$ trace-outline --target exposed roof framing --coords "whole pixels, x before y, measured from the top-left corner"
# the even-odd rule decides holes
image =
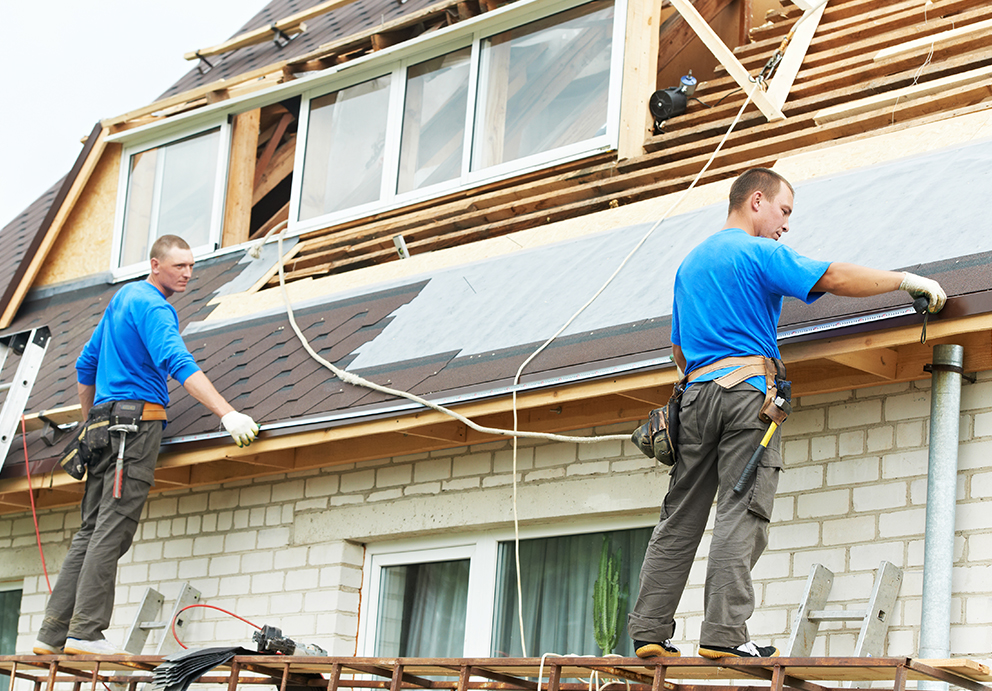
[[[306,22],[314,18],[332,11],[350,3],[355,0],[328,0],[319,4],[285,18],[272,22],[270,26],[245,32],[217,45],[188,52],[183,57],[187,60],[194,60],[207,56],[212,56],[257,44],[271,39],[278,32],[289,34],[306,31]]]
[[[827,6],[790,91],[787,120],[771,121],[749,110],[700,183],[733,177],[746,165],[769,165],[782,155],[811,150],[871,132],[892,131],[986,108],[992,103],[991,78],[983,72],[992,64],[992,32],[967,32],[939,45],[922,73],[930,44],[920,46],[878,63],[873,58],[881,48],[904,45],[908,40],[992,19],[992,7],[981,0],[945,0],[934,2],[925,15],[916,0],[903,0],[881,7],[871,0],[834,0]],[[302,244],[288,268],[288,280],[337,273],[397,259],[391,236],[402,233],[412,255],[487,237],[492,237],[685,189],[710,156],[745,98],[731,77],[718,76],[697,86],[696,97],[715,105],[710,109],[691,101],[687,114],[668,120],[664,133],[648,139],[645,155],[618,161],[601,155],[542,175],[519,178],[474,191],[469,206],[462,193],[306,233]],[[747,73],[757,73],[802,13],[797,7],[784,11],[782,20],[752,31],[755,41],[734,51]],[[817,115],[823,110],[861,101],[863,108],[828,122],[817,123]],[[898,90],[913,86],[929,98],[897,100]],[[939,88],[942,77],[953,81],[947,88]]]

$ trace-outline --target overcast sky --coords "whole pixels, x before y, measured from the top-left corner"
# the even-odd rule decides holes
[[[5,68],[4,94],[0,111],[0,130],[3,134],[0,173],[0,228],[7,224],[70,170],[81,149],[80,141],[100,119],[112,117],[150,103],[194,66],[183,59],[183,53],[225,41],[266,4],[268,0],[169,0],[160,3],[147,0],[1,0],[0,21],[5,31],[0,46],[0,62]]]

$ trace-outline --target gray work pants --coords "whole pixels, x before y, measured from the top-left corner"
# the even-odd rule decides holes
[[[139,431],[126,436],[124,473],[121,499],[112,497],[119,438],[119,434],[113,433],[111,443],[89,466],[81,508],[82,524],[73,538],[48,604],[38,640],[54,647],[62,647],[67,637],[83,640],[96,640],[104,638],[103,632],[109,626],[114,602],[117,561],[130,548],[142,509],[154,480],[154,471],[162,435],[162,421],[143,421],[138,423]]]
[[[628,614],[628,634],[636,641],[661,642],[673,637],[675,625],[674,617],[715,497],[717,510],[707,565],[704,594],[704,617],[700,634],[700,645],[737,646],[750,640],[745,623],[754,610],[754,595],[750,572],[767,543],[767,530],[781,466],[780,433],[775,432],[754,478],[741,496],[734,493],[733,488],[768,427],[757,416],[765,396],[744,382],[725,390],[713,381],[691,385],[683,395],[680,411],[679,460],[672,469],[669,489],[662,506],[660,520],[650,539],[640,574],[640,590],[634,609]]]

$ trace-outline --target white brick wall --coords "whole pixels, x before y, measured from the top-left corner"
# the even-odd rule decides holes
[[[132,549],[121,559],[110,639],[122,640],[147,585],[173,599],[184,579],[203,591],[205,601],[318,644],[335,654],[355,653],[365,542],[480,529],[511,522],[512,449],[509,441],[307,471],[284,476],[154,495],[147,505]],[[930,387],[926,381],[801,398],[782,432],[786,470],[781,477],[768,549],[753,572],[758,607],[748,626],[755,640],[785,645],[811,564],[821,563],[836,574],[829,608],[863,606],[870,592],[875,569],[883,558],[904,569],[905,577],[887,641],[887,655],[915,655],[919,643]],[[654,517],[667,485],[667,472],[626,441],[570,445],[525,440],[518,447],[519,512],[524,522],[542,526],[553,519],[624,515]],[[992,641],[992,515],[985,502],[992,496],[992,373],[981,373],[978,383],[963,385],[951,654],[987,658]],[[0,581],[24,583],[18,650],[27,650],[40,624],[47,596],[36,553],[31,518],[20,515],[0,520]],[[684,651],[692,651],[701,625],[708,531],[680,606],[676,630]],[[214,610],[197,610],[184,637],[192,644],[246,644],[252,632],[242,623]],[[76,508],[41,513],[39,523],[53,581],[79,519]],[[812,651],[820,656],[852,654],[857,631],[852,623],[824,625]],[[585,434],[621,433],[633,429],[634,423],[581,432]]]

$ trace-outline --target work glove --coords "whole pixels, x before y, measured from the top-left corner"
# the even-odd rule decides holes
[[[226,430],[232,437],[239,447],[247,446],[255,439],[261,429],[250,416],[234,411],[232,411],[221,417],[221,422]]]
[[[915,298],[923,296],[929,300],[928,312],[932,313],[938,313],[942,308],[946,300],[946,294],[939,284],[935,281],[931,279],[906,272],[903,273],[904,278],[899,287],[900,290],[907,291],[911,296]]]

